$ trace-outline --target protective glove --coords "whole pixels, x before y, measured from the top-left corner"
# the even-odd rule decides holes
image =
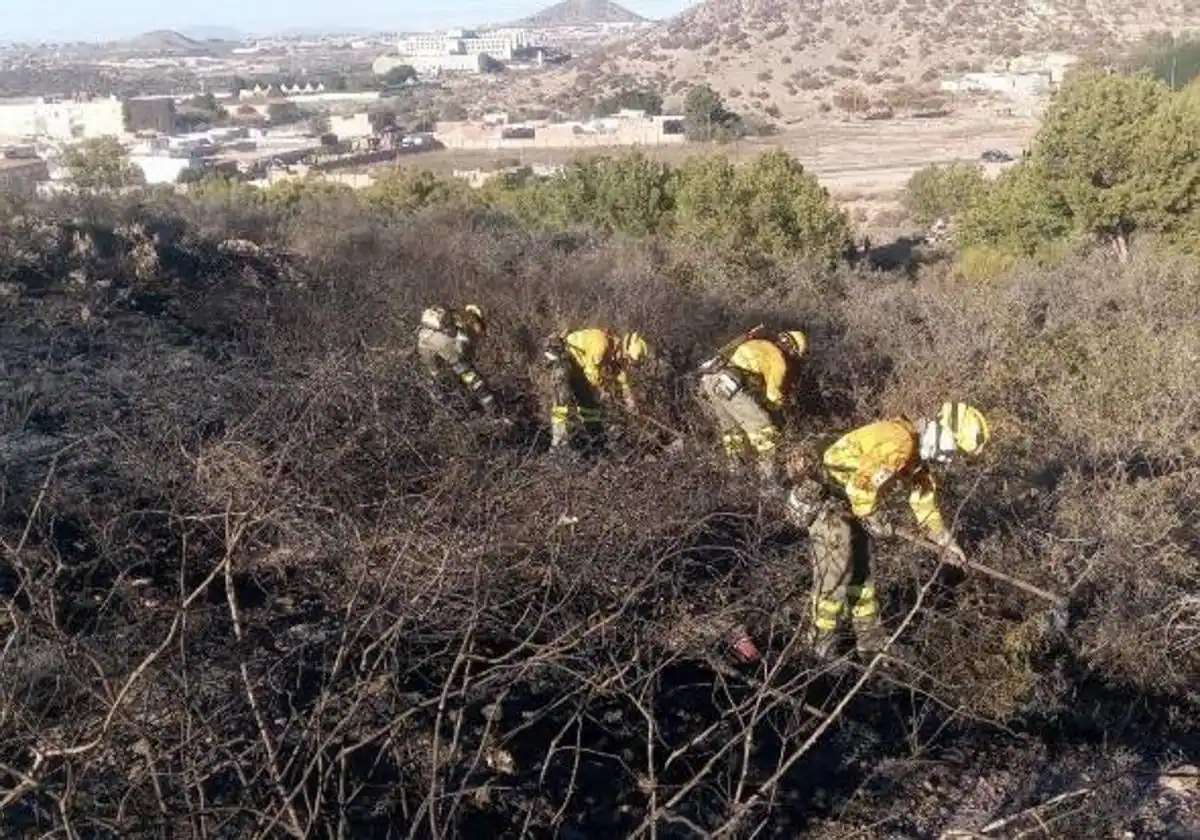
[[[802,480],[790,488],[785,499],[787,514],[790,520],[798,527],[806,530],[815,521],[821,510],[821,502],[820,487],[813,482]]]
[[[861,523],[869,534],[876,539],[887,539],[897,535],[897,530],[893,524],[877,512],[862,518]]]
[[[970,561],[963,550],[956,541],[952,541],[945,549],[943,557],[947,562],[963,570],[969,569],[970,565]]]
[[[961,547],[951,533],[947,532],[934,538],[937,545],[942,549],[940,557],[945,562],[965,570],[969,567],[969,560]]]

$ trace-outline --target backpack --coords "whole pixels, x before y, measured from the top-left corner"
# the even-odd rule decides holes
[[[434,306],[425,309],[421,314],[420,325],[423,327],[439,331],[446,332],[452,327],[450,314],[446,308],[442,306]]]

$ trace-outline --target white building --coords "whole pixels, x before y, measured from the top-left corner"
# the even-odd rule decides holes
[[[182,174],[187,171],[199,168],[201,163],[198,159],[190,157],[180,157],[157,154],[130,154],[129,159],[130,163],[138,167],[142,171],[146,184],[173,184],[178,183]]]
[[[494,31],[480,34],[473,31],[459,29],[441,33],[427,33],[409,36],[398,40],[396,54],[381,57],[373,65],[375,74],[384,75],[395,67],[406,65],[413,67],[419,74],[435,75],[444,72],[482,73],[485,56],[497,61],[510,62],[522,52],[537,47],[529,31],[519,29]]]
[[[454,55],[432,56],[425,55],[411,56],[382,56],[373,63],[373,72],[377,75],[385,75],[396,67],[407,66],[412,67],[420,76],[436,76],[444,72],[451,73],[481,73],[484,66],[484,54],[471,54],[467,55]]]
[[[992,73],[967,73],[960,76],[943,79],[940,84],[941,90],[949,92],[993,92],[1011,95],[1039,95],[1048,92],[1052,86],[1051,75],[1047,72],[1016,73],[994,72]]]
[[[457,29],[441,33],[424,33],[403,38],[397,43],[397,52],[402,56],[413,57],[426,56],[430,57],[441,56],[486,54],[495,59],[504,61],[511,60],[518,51],[535,45],[529,32],[525,30],[501,30],[480,34],[470,30]]]
[[[15,138],[35,137],[62,141],[94,138],[106,136],[121,137],[126,134],[124,104],[120,97],[110,96],[87,99],[64,99],[41,97],[35,99],[0,102],[0,137]]]
[[[371,136],[374,132],[370,120],[370,116],[366,111],[351,115],[330,117],[330,131],[340,139],[358,138]]]

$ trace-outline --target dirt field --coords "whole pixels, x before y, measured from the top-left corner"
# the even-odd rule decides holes
[[[879,121],[875,122],[829,120],[795,127],[776,137],[758,140],[744,140],[721,147],[698,144],[641,147],[642,151],[658,159],[675,163],[703,151],[720,151],[737,161],[772,148],[784,148],[801,159],[836,194],[849,200],[890,198],[914,171],[930,164],[947,162],[957,159],[978,160],[984,149],[997,148],[1018,156],[1036,129],[1036,119],[1029,117],[999,117],[982,112],[943,119]],[[552,149],[443,150],[402,159],[401,165],[428,169],[447,175],[457,169],[487,169],[516,164],[560,164],[597,150],[564,147]],[[633,147],[612,147],[609,152],[616,153]]]

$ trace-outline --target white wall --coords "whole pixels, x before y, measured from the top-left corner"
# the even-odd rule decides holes
[[[335,116],[330,118],[330,131],[340,139],[349,138],[365,137],[370,136],[373,132],[368,113],[364,112],[348,116]]]
[[[148,184],[177,184],[180,174],[194,165],[193,159],[187,158],[179,158],[163,156],[131,155],[129,161],[141,169]]]
[[[29,103],[0,104],[0,135],[10,137],[37,136],[58,140],[93,138],[105,136],[125,136],[123,104],[116,96],[83,102],[70,101],[52,102],[41,100]]]

